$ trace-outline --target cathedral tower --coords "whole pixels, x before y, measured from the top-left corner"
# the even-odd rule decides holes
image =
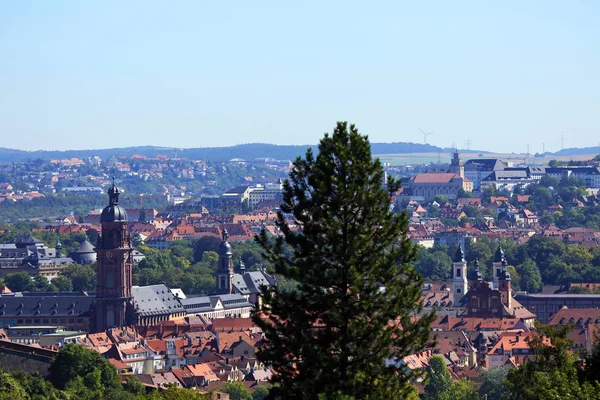
[[[127,227],[127,214],[124,208],[118,204],[120,191],[114,184],[108,191],[109,197],[109,205],[102,211],[101,216],[102,231],[98,238],[96,249],[97,257],[97,281],[95,311],[95,317],[93,323],[93,332],[101,332],[113,327],[124,326],[130,324],[129,318],[132,296],[132,251],[130,237]]]
[[[464,253],[460,245],[453,260],[453,274],[452,289],[454,298],[453,303],[457,304],[463,296],[467,293],[468,289],[467,264],[464,257]]]
[[[231,246],[228,242],[228,233],[225,228],[223,231],[222,241],[218,249],[219,260],[218,269],[216,274],[217,288],[214,294],[231,294],[233,290],[234,267],[233,267]]]

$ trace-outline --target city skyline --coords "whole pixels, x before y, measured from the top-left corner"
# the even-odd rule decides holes
[[[477,2],[417,4],[386,2],[368,6],[360,3],[254,4],[201,4],[181,2],[166,8],[157,2],[78,4],[61,1],[50,3],[16,3],[2,6],[0,48],[6,58],[0,67],[0,85],[3,89],[0,112],[3,123],[3,147],[27,150],[79,150],[150,145],[180,148],[221,147],[254,142],[299,145],[314,144],[340,120],[351,121],[374,142],[424,142],[423,132],[436,132],[426,138],[430,145],[508,152],[532,153],[598,145],[600,85],[595,73],[600,65],[596,21],[599,7],[596,3],[566,4],[555,2],[484,4]]]

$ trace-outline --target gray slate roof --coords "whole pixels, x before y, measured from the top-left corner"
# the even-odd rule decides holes
[[[258,294],[262,293],[261,286],[269,286],[274,284],[274,278],[271,276],[261,271],[251,271],[243,274],[235,274],[233,280],[233,285],[239,293],[247,295],[248,294]]]
[[[63,292],[53,293],[49,292],[29,293],[16,292],[16,293],[6,294],[0,295],[0,317],[36,317],[41,318],[45,316],[55,317],[56,316],[75,317],[86,315],[90,312],[95,300],[95,295],[87,295],[77,292]]]
[[[166,285],[162,284],[146,286],[133,286],[132,290],[132,294],[134,298],[134,306],[137,312],[142,316],[160,315],[181,312],[185,311],[180,300],[174,296]]]
[[[219,299],[220,299],[224,310],[243,307],[253,307],[244,296],[236,293],[237,294],[229,294],[209,296],[191,297],[180,300],[187,313],[194,313],[209,312],[213,310]]]

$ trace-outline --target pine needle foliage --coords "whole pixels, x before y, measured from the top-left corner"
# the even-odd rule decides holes
[[[384,185],[384,172],[380,161],[372,158],[369,140],[353,126],[339,121],[332,135],[326,134],[320,142],[317,157],[309,148],[304,159],[297,157],[283,189],[283,200],[276,224],[282,235],[274,240],[269,238],[264,230],[256,239],[262,246],[266,257],[274,266],[276,274],[298,282],[297,290],[286,290],[275,285],[264,290],[261,304],[252,318],[264,331],[266,343],[258,353],[258,358],[274,369],[272,396],[281,399],[404,399],[415,393],[410,381],[416,377],[398,362],[402,357],[421,350],[427,342],[432,315],[427,315],[417,320],[411,317],[422,310],[420,286],[423,280],[411,264],[416,258],[416,247],[407,237],[408,220],[406,214],[395,214],[390,211],[391,197],[400,187],[399,181],[390,178]]]

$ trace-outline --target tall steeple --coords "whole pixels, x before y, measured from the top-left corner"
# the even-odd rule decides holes
[[[218,269],[216,275],[217,286],[215,294],[231,294],[233,290],[234,267],[233,267],[231,246],[228,241],[229,236],[227,230],[224,228],[222,235],[222,241],[219,246],[218,250],[219,260]]]
[[[509,308],[512,308],[512,299],[511,278],[510,274],[507,270],[507,262],[504,258],[501,263],[502,267],[499,277],[498,285],[498,289],[501,295],[501,302]]]
[[[499,279],[503,269],[503,261],[505,261],[503,249],[499,245],[495,254],[492,266],[493,274],[493,281],[492,283],[493,289],[498,289]]]
[[[109,203],[101,213],[102,230],[95,249],[97,254],[97,281],[95,311],[95,317],[93,323],[93,332],[101,332],[113,327],[125,326],[135,322],[129,320],[129,309],[132,296],[132,250],[130,236],[127,226],[127,214],[124,208],[118,204],[120,191],[116,186],[113,179],[113,185],[108,189]]]
[[[55,247],[56,251],[56,257],[59,258],[64,257],[64,255],[62,252],[62,243],[61,245],[60,239],[58,239]]]
[[[468,281],[469,279],[469,287],[472,288],[479,284],[483,279],[480,270],[479,265],[479,261],[476,259],[473,264],[474,268],[473,269],[469,274]]]
[[[454,304],[457,304],[460,300],[466,293],[468,289],[467,264],[462,247],[459,246],[456,254],[453,260],[453,274],[452,289],[454,297]]]

